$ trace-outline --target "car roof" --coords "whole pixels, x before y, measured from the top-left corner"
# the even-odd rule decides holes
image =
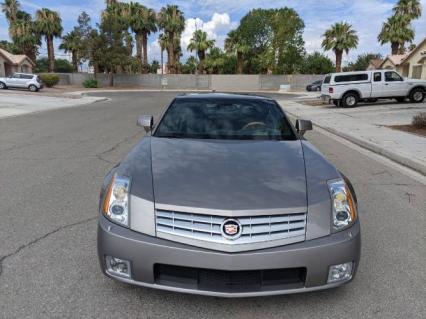
[[[256,100],[272,100],[271,98],[263,96],[248,94],[226,93],[210,92],[206,92],[204,93],[189,93],[181,94],[176,97],[176,99],[235,99]]]

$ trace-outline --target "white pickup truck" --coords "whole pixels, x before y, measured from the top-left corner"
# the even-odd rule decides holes
[[[423,102],[426,92],[426,81],[423,80],[409,79],[404,78],[396,72],[391,70],[373,70],[371,71],[348,72],[328,74],[324,80],[321,89],[321,98],[325,101],[334,103],[337,106],[350,107],[354,107],[361,101],[375,102],[379,99],[395,99],[399,102],[403,102],[408,97],[410,102],[417,103]]]

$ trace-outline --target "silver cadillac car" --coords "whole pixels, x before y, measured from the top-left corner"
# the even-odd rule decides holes
[[[297,120],[294,128],[276,101],[265,97],[228,94],[208,93],[177,96],[154,125],[153,116],[142,116],[137,122],[148,132],[127,156],[106,177],[100,194],[98,240],[98,255],[102,271],[109,277],[125,283],[173,291],[224,297],[244,297],[304,292],[336,287],[349,282],[354,278],[360,259],[360,226],[357,216],[357,200],[351,183],[303,137],[304,132],[312,129],[311,121]]]

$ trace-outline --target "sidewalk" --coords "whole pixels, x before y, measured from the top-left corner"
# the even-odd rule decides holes
[[[426,138],[421,136],[391,129],[385,126],[394,125],[410,124],[413,116],[420,112],[426,112],[426,103],[418,104],[413,104],[407,103],[401,104],[395,103],[366,105],[351,109],[337,108],[329,106],[313,106],[305,105],[295,101],[279,101],[285,111],[296,118],[302,118],[312,120],[313,124],[369,150],[384,156],[398,163],[413,169],[425,175],[426,175]]]
[[[105,100],[105,98],[99,97],[92,97],[84,96],[80,98],[58,97],[47,96],[31,94],[25,94],[28,92],[20,92],[20,94],[6,93],[0,92],[0,119],[3,118],[21,115],[31,113],[51,110],[82,105],[89,104]]]

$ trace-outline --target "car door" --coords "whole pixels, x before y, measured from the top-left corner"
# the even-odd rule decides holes
[[[16,73],[7,78],[7,86],[10,87],[20,87],[20,74]]]
[[[407,94],[408,88],[408,84],[397,72],[393,71],[385,71],[384,74],[384,97],[395,97],[406,96]]]
[[[386,91],[387,86],[385,84],[383,73],[383,71],[375,71],[373,72],[372,73],[372,79],[371,86],[372,84],[371,91],[371,96],[372,98],[376,98],[383,97]]]

